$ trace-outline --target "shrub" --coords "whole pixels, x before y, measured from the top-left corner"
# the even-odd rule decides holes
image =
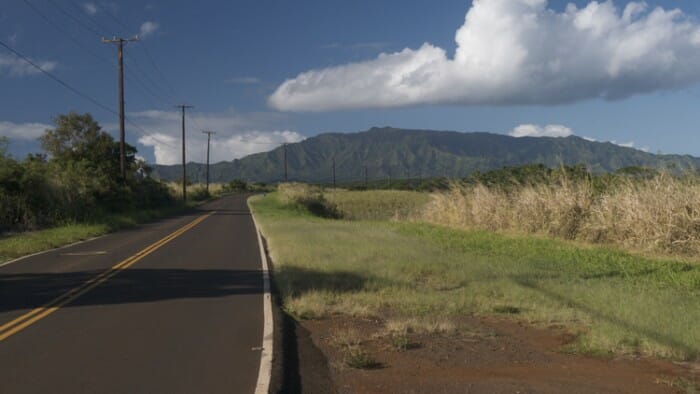
[[[322,189],[317,186],[299,183],[283,183],[278,186],[278,190],[281,202],[288,205],[295,205],[305,209],[315,215],[328,218],[340,218],[341,215],[336,206],[325,198]]]

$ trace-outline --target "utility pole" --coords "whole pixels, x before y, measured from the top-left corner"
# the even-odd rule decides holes
[[[119,100],[120,142],[120,173],[122,180],[126,180],[126,169],[125,146],[125,121],[124,88],[123,57],[123,44],[126,43],[139,40],[138,34],[136,36],[127,39],[114,37],[110,39],[101,38],[103,43],[116,43],[118,47],[118,78]]]
[[[364,177],[365,185],[367,188],[368,184],[368,167],[365,163],[364,168]]]
[[[174,107],[180,108],[182,112],[182,188],[183,202],[186,202],[187,198],[186,185],[187,185],[186,164],[185,138],[185,110],[189,108],[193,108],[193,106],[181,104]]]
[[[287,144],[285,143],[283,144],[284,156],[284,177],[286,183],[288,180],[288,176],[287,157]]]
[[[207,162],[206,169],[206,191],[208,195],[209,189],[209,184],[210,180],[209,173],[210,143],[211,136],[212,134],[216,134],[216,132],[212,131],[202,131],[202,133],[207,134],[207,147],[206,164]]]
[[[336,164],[335,157],[333,157],[332,162],[332,173],[333,187],[335,190],[336,186]]]

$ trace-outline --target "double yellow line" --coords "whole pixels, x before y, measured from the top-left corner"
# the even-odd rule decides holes
[[[2,341],[51,314],[67,304],[93,289],[121,272],[127,269],[145,257],[197,225],[215,213],[213,212],[201,216],[158,241],[145,248],[137,253],[113,266],[109,269],[93,277],[84,283],[72,289],[42,306],[34,309],[11,321],[0,326],[0,341]]]

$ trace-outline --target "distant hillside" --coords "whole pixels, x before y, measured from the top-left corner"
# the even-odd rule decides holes
[[[393,128],[373,128],[368,131],[356,133],[331,133],[323,134],[287,146],[288,176],[291,181],[330,182],[332,178],[332,160],[336,160],[336,176],[339,183],[364,179],[366,165],[369,179],[435,177],[464,177],[477,170],[482,171],[511,166],[539,163],[549,166],[584,164],[593,172],[607,172],[630,166],[692,168],[700,167],[700,159],[686,155],[657,155],[605,142],[593,142],[574,136],[565,138],[533,137],[517,138],[499,134],[397,129]],[[255,154],[240,159],[212,164],[210,168],[211,182],[227,182],[236,178],[250,181],[271,182],[284,180],[284,148],[280,147],[268,152]],[[181,178],[181,167],[156,165],[153,174],[165,180],[177,180]],[[188,177],[195,182],[203,182],[205,178],[205,164],[188,163]]]

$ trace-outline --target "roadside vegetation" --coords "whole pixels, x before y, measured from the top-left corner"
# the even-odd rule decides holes
[[[165,184],[150,178],[150,169],[144,162],[136,158],[136,148],[126,144],[126,179],[121,179],[119,163],[119,145],[90,115],[72,113],[56,116],[54,128],[46,131],[40,140],[44,153],[30,155],[23,159],[17,159],[7,155],[7,140],[0,137],[0,261],[100,235],[113,230],[135,225],[136,223],[173,213],[186,207],[175,192]],[[194,201],[210,197],[203,188],[195,188],[191,196]]]
[[[287,311],[301,320],[339,315],[377,318],[384,322],[386,335],[398,349],[410,347],[407,332],[459,332],[460,315],[495,315],[545,326],[564,326],[578,338],[565,351],[601,355],[636,354],[697,361],[700,356],[700,268],[695,253],[700,191],[696,178],[629,169],[619,174],[594,177],[576,168],[563,171],[534,169],[538,179],[505,177],[492,183],[472,180],[453,184],[449,190],[431,195],[400,191],[387,196],[384,192],[327,190],[307,185],[282,185],[277,193],[255,197],[251,204],[267,239],[275,269],[274,279]],[[336,215],[318,216],[318,204]]]

